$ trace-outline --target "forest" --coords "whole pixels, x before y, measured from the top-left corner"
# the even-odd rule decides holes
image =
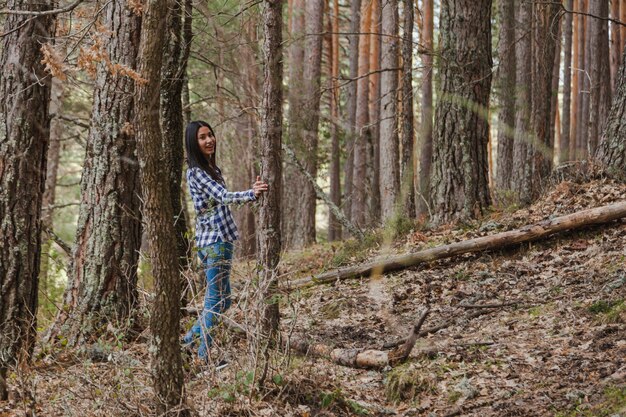
[[[626,407],[626,0],[0,0],[0,416],[480,416],[625,417]]]

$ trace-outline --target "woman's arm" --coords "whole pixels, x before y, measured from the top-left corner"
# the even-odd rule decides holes
[[[239,192],[229,192],[219,183],[211,178],[207,172],[197,168],[190,169],[190,174],[188,179],[190,187],[205,199],[211,199],[223,204],[236,204],[248,202],[257,200],[253,189]]]

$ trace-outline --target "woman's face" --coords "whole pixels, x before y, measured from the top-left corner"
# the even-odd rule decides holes
[[[202,126],[198,131],[197,135],[197,139],[198,145],[203,155],[207,158],[214,154],[215,150],[216,140],[211,131],[208,127]]]

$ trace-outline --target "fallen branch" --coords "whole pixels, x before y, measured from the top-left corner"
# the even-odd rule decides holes
[[[378,274],[400,270],[426,262],[447,258],[457,255],[494,249],[498,250],[506,247],[540,239],[562,231],[578,229],[587,226],[609,222],[626,216],[626,201],[606,206],[586,210],[544,221],[518,229],[458,242],[404,255],[385,258],[369,263],[356,266],[340,268],[314,276],[286,282],[286,287],[293,289],[315,284],[327,283],[339,280],[369,276],[374,272]]]

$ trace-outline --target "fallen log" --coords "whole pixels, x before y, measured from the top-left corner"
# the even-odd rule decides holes
[[[626,216],[626,201],[618,203],[586,210],[525,226],[522,228],[458,242],[404,255],[383,258],[365,264],[340,268],[317,275],[305,278],[289,281],[285,284],[285,288],[294,289],[316,284],[328,283],[333,281],[367,276],[400,270],[423,263],[446,258],[462,254],[502,248],[526,242],[533,241],[567,230],[573,230],[588,226],[609,222]]]

